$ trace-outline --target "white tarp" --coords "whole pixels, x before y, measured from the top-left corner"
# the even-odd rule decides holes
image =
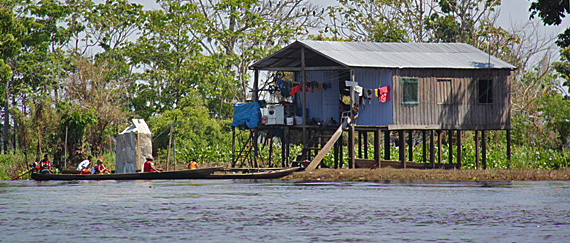
[[[142,170],[143,161],[146,161],[147,157],[152,155],[152,134],[146,123],[143,119],[133,119],[133,125],[123,131],[115,136],[116,144],[116,160],[115,173],[131,173]]]

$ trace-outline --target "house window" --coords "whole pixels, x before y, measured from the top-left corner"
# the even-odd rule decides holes
[[[482,104],[488,104],[493,103],[492,94],[492,80],[481,79],[478,83],[478,102]]]
[[[417,104],[419,103],[418,98],[418,78],[401,78],[402,94],[402,103],[405,104]]]

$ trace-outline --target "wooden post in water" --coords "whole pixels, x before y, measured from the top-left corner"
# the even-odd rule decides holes
[[[404,131],[402,130],[398,130],[399,142],[399,159],[401,163],[402,168],[406,168],[406,162],[405,147],[406,143],[405,140]]]

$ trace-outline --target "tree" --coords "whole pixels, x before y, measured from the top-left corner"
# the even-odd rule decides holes
[[[533,2],[528,10],[531,12],[530,17],[532,19],[537,15],[540,17],[545,25],[560,25],[566,14],[570,14],[570,1],[544,0],[538,0],[537,2]],[[563,33],[558,35],[557,45],[563,49],[560,51],[561,61],[554,63],[555,70],[566,80],[563,84],[566,86],[570,86],[570,46],[570,28],[567,28]]]
[[[78,122],[75,120],[80,120],[78,129],[91,128],[86,132],[89,136],[86,140],[90,145],[91,153],[95,155],[101,154],[103,150],[103,145],[107,137],[109,126],[121,124],[128,118],[127,102],[123,97],[131,84],[128,80],[116,79],[109,79],[108,75],[115,66],[111,63],[100,61],[92,64],[87,58],[79,56],[74,58],[74,69],[72,74],[64,82],[66,99],[72,108],[67,108],[62,111],[69,115],[70,122]],[[77,146],[74,151],[85,151],[79,142],[83,137],[79,136],[83,132],[77,131],[78,136],[75,141]],[[59,134],[65,134],[64,127],[60,127]],[[81,115],[73,115],[77,113]]]
[[[500,0],[483,1],[479,0],[468,0],[464,1],[448,0],[433,1],[425,0],[412,1],[406,0],[389,0],[375,1],[353,0],[339,0],[341,6],[328,8],[329,12],[330,24],[322,33],[330,31],[335,38],[365,41],[398,42],[464,42],[480,47],[479,43],[495,39],[490,37],[510,38],[498,28],[494,27],[495,8],[501,4]]]
[[[236,101],[245,101],[249,95],[249,77],[247,68],[253,62],[279,49],[281,45],[288,43],[294,37],[307,34],[308,30],[316,26],[319,12],[317,8],[304,0],[286,0],[282,1],[256,0],[239,1],[223,0],[210,0],[205,2],[201,1],[191,1],[199,3],[199,12],[204,18],[210,20],[206,22],[205,31],[200,39],[205,52],[212,57],[221,76],[212,84],[216,90],[216,101],[220,107],[214,114],[221,117],[229,117],[232,113],[230,104]],[[213,104],[207,104],[210,109],[217,106]]]
[[[137,78],[142,81],[134,85],[132,91],[132,103],[137,114],[145,118],[149,118],[154,115],[183,106],[182,100],[188,96],[203,99],[215,97],[211,84],[214,79],[216,71],[208,63],[208,58],[201,54],[202,48],[199,43],[199,37],[207,20],[197,13],[197,6],[192,3],[182,3],[178,1],[158,1],[162,9],[146,11],[141,18],[140,26],[142,33],[136,42],[130,45],[125,49],[125,53],[131,61],[131,65],[144,69],[144,72],[138,74]]]

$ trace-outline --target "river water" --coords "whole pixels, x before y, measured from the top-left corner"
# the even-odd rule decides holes
[[[0,181],[0,242],[256,242],[570,242],[570,182],[501,182],[497,183],[453,182],[411,182],[407,181],[310,183],[290,181],[185,180],[155,181],[109,181],[39,182],[22,180],[18,181]]]

